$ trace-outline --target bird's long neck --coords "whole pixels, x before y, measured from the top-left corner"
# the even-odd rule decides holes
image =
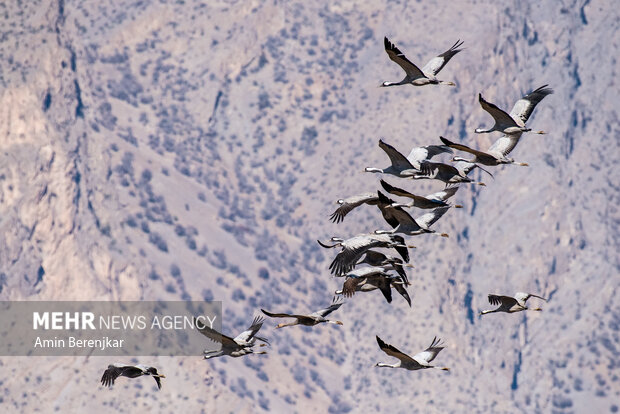
[[[480,128],[476,128],[475,131],[475,133],[489,133],[493,131],[493,129],[487,129],[487,130]]]
[[[393,234],[398,232],[399,231],[397,226],[397,228],[390,230],[375,230],[375,234]]]
[[[480,312],[480,315],[486,315],[484,314],[494,313],[500,311],[497,309],[493,309],[495,310],[482,310],[484,311]]]
[[[394,82],[386,81],[381,84],[381,87],[385,87],[396,86],[402,85],[410,82],[405,82],[405,80],[398,82]]]
[[[452,86],[456,86],[457,85],[453,82],[447,81],[438,81],[439,84],[444,85]]]
[[[340,321],[330,320],[326,320],[322,322],[333,324],[339,325],[343,325],[344,324]]]
[[[461,161],[469,163],[474,163],[477,161],[474,159],[467,159],[460,157],[453,157],[453,161]]]
[[[415,200],[414,200],[409,203],[395,203],[389,206],[389,207],[394,208],[400,207],[401,208],[409,208],[415,206]]]
[[[224,353],[221,351],[212,351],[212,352],[204,356],[204,359],[208,359],[220,356]]]
[[[370,167],[366,167],[365,170],[365,172],[378,173],[383,173],[383,169],[376,168]]]
[[[400,366],[398,363],[394,364],[378,363],[377,362],[376,366],[379,367],[397,368]]]
[[[299,324],[299,320],[295,320],[295,321],[287,323],[281,323],[276,326],[276,328],[281,328],[289,326],[294,326]]]

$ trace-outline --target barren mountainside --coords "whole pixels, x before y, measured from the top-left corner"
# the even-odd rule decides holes
[[[423,235],[410,238],[412,308],[398,296],[388,305],[378,292],[355,294],[333,315],[345,325],[273,329],[276,321],[267,319],[260,333],[272,342],[267,354],[205,361],[199,357],[136,358],[130,361],[154,365],[166,375],[160,392],[151,379],[119,380],[111,391],[100,386],[99,378],[113,357],[1,357],[0,408],[6,412],[220,412],[553,413],[617,412],[620,407],[619,191],[618,43],[620,14],[612,2],[601,0],[542,2],[478,1],[453,2],[253,1],[5,1],[0,12],[0,300],[222,300],[224,334],[243,331],[262,307],[277,312],[311,312],[328,304],[343,281],[330,276],[328,266],[337,251],[322,249],[315,241],[387,228],[375,206],[360,206],[337,225],[328,220],[338,198],[378,190],[380,175],[363,172],[365,166],[386,167],[390,161],[377,146],[380,137],[406,154],[413,146],[439,144],[439,136],[485,150],[500,134],[475,134],[473,129],[494,123],[478,102],[478,92],[505,110],[526,93],[547,83],[555,91],[537,106],[527,125],[548,135],[525,134],[511,156],[530,165],[490,167],[495,177],[471,173],[487,186],[462,185],[453,200],[465,208],[451,210],[432,227],[450,238]],[[385,35],[420,66],[461,38],[466,49],[448,63],[438,78],[458,84],[380,88],[381,81],[401,81],[404,72],[388,59],[382,44]],[[413,355],[439,336],[447,345],[435,361],[451,371],[426,370],[413,372],[372,367],[377,361],[394,362],[378,348],[374,335]],[[521,290],[550,298],[543,311],[477,316],[480,310],[489,308],[487,293],[512,294]],[[407,180],[386,176],[387,182],[423,195],[442,189],[442,182]]]

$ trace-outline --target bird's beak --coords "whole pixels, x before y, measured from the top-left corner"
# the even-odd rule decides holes
[[[486,184],[482,182],[478,182],[477,184],[481,186],[486,186]]]
[[[404,264],[405,267],[414,268],[414,266],[410,264],[406,263],[408,264]]]
[[[336,321],[336,324],[341,325],[343,325],[343,322],[339,321]]]
[[[443,367],[443,368],[440,369],[446,371],[447,371],[451,370],[447,367]]]
[[[162,378],[166,378],[165,375],[161,374],[158,374],[157,377]]]
[[[441,233],[441,237],[449,238],[448,237],[450,236],[446,233]]]
[[[463,208],[463,206],[461,205],[456,204],[458,205],[454,205],[454,208]]]
[[[541,130],[542,131],[538,131],[535,133],[540,134],[546,134],[546,132]]]
[[[405,247],[412,248],[418,248],[416,246],[412,245],[408,245]]]
[[[520,163],[517,165],[524,166],[529,166],[529,164],[527,163]]]

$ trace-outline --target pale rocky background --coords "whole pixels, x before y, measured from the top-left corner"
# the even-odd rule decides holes
[[[439,134],[485,149],[499,134],[476,135],[473,128],[493,122],[477,103],[477,92],[508,110],[521,95],[546,83],[556,91],[537,107],[528,125],[549,135],[525,135],[513,155],[531,167],[497,167],[486,188],[463,187],[454,198],[466,208],[449,212],[435,227],[452,235],[449,239],[422,235],[412,240],[412,309],[399,296],[388,306],[378,292],[355,296],[333,315],[345,325],[274,330],[275,321],[267,321],[261,332],[273,342],[268,355],[202,361],[200,357],[142,358],[134,361],[157,366],[168,376],[158,393],[151,378],[120,379],[111,391],[98,384],[104,368],[117,358],[0,358],[0,409],[4,412],[100,412],[449,413],[618,413],[620,403],[619,191],[619,106],[618,68],[620,15],[616,3],[606,0],[527,2],[498,1],[430,2],[140,1],[6,1],[0,7],[0,300],[222,300],[225,334],[243,330],[262,307],[277,311],[313,311],[328,303],[340,283],[326,270],[336,251],[322,250],[314,240],[337,235],[346,237],[385,226],[374,206],[356,210],[338,227],[327,220],[337,198],[377,189],[379,176],[361,173],[365,166],[387,166],[387,158],[376,145],[380,137],[405,152],[415,145],[438,143]],[[440,78],[457,82],[458,86],[378,88],[382,80],[400,81],[403,72],[385,56],[382,36],[387,35],[419,65],[462,38],[466,48],[443,69]],[[452,371],[407,371],[372,368],[374,362],[396,362],[378,350],[376,334],[406,352],[417,353],[437,334],[448,346],[435,360]],[[489,292],[510,294],[524,290],[550,297],[543,312],[477,317]],[[389,182],[421,193],[442,188],[441,183],[407,182],[388,177]]]

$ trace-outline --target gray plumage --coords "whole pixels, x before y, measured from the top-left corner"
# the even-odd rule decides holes
[[[372,250],[367,250],[362,260],[357,263],[356,262],[356,266],[362,264],[367,264],[372,267],[389,265],[395,270],[406,284],[409,284],[408,278],[404,268],[406,266],[412,267],[410,265],[404,264],[401,258],[396,257]]]
[[[382,292],[388,303],[391,303],[392,299],[391,294],[391,284],[392,280],[400,280],[400,276],[388,274],[389,270],[384,267],[364,267],[366,268],[356,269],[346,274],[342,289],[342,294],[346,297],[350,297],[354,295],[358,286],[359,286],[369,283],[377,287]]]
[[[377,230],[376,233],[381,234],[389,234],[400,233],[412,236],[427,233],[435,233],[435,230],[431,230],[430,227],[449,210],[450,206],[445,207],[439,207],[432,210],[428,213],[423,214],[415,219],[405,211],[401,209],[398,214],[395,214],[395,217],[398,221],[398,226],[391,231]],[[443,232],[440,236],[447,237],[448,235]]]
[[[322,323],[329,323],[342,325],[342,322],[338,321],[334,321],[326,319],[326,316],[338,309],[343,303],[338,298],[334,297],[330,306],[307,315],[299,314],[276,313],[272,313],[262,309],[260,310],[267,316],[274,318],[294,318],[295,321],[288,323],[282,323],[277,325],[276,328],[281,328],[287,326],[301,325],[308,326],[313,326]]]
[[[411,308],[412,301],[406,289],[407,283],[398,277],[388,276],[390,277],[376,278],[369,278],[362,280],[359,283],[349,282],[354,284],[354,290],[349,292],[349,297],[355,292],[369,292],[377,290],[380,290],[387,302],[391,303],[392,298],[391,291],[387,292],[386,289],[386,282],[389,282],[389,286],[398,292],[406,301]],[[344,285],[343,288],[335,292],[335,294],[344,295]]]
[[[390,160],[391,165],[383,169],[371,167],[366,167],[364,171],[368,172],[389,174],[401,177],[401,172],[407,170],[417,170],[406,157],[392,146],[379,139],[379,146],[388,156]]]
[[[330,215],[330,220],[335,223],[339,223],[343,221],[345,216],[354,209],[364,204],[373,205],[377,205],[379,199],[376,193],[366,193],[338,200],[336,201],[340,206]]]
[[[384,82],[380,85],[384,87],[410,84],[416,86],[422,86],[432,84],[444,84],[454,86],[454,82],[447,82],[436,79],[436,76],[453,56],[461,51],[459,47],[464,43],[459,40],[449,49],[441,54],[433,58],[421,69],[420,69],[413,63],[391,42],[385,36],[384,41],[384,48],[390,59],[401,67],[405,72],[405,77],[399,82]]]
[[[486,310],[481,312],[480,315],[484,315],[490,313],[500,312],[511,313],[519,312],[525,310],[542,311],[542,308],[535,308],[531,309],[526,306],[526,302],[529,298],[534,297],[546,301],[543,297],[528,293],[521,292],[517,292],[514,297],[501,295],[489,294],[488,296],[488,300],[491,305],[498,305],[498,308],[491,310]]]
[[[433,208],[450,206],[450,204],[445,201],[456,193],[459,187],[458,186],[448,187],[441,191],[424,196],[419,196],[397,187],[392,186],[384,180],[380,180],[380,183],[387,192],[396,195],[412,199],[412,201],[408,203],[399,203],[392,206],[409,207],[414,207],[424,209],[433,209]],[[462,206],[458,205],[454,205],[455,208],[461,208]]]
[[[153,367],[142,365],[128,365],[120,363],[116,363],[108,366],[109,367],[105,370],[101,379],[101,385],[111,387],[119,376],[122,376],[130,378],[136,378],[142,376],[152,376],[157,384],[158,389],[161,389],[161,382],[160,378],[165,378],[165,376],[158,373],[157,369]]]
[[[221,350],[217,351],[205,351],[204,359],[208,359],[221,356],[225,356],[238,357],[252,353],[259,354],[264,354],[267,352],[256,352],[252,349],[258,340],[268,344],[266,339],[256,335],[262,326],[264,319],[258,315],[254,319],[250,327],[234,338],[222,334],[207,326],[200,327],[196,323],[197,330],[212,341],[221,343]],[[264,347],[264,344],[259,345]]]
[[[403,175],[408,176],[413,179],[435,179],[444,182],[447,186],[452,184],[467,183],[476,184],[484,186],[485,184],[481,182],[476,182],[467,176],[467,172],[458,169],[454,166],[443,163],[435,162],[425,162],[426,172],[420,172],[412,171],[414,172],[405,171]],[[478,164],[473,164],[475,169]]]
[[[407,157],[407,159],[416,169],[420,170],[424,170],[424,163],[430,160],[434,157],[440,154],[445,153],[453,153],[452,149],[447,146],[443,145],[427,145],[429,146],[415,147],[412,149]]]
[[[445,144],[451,147],[474,155],[474,158],[470,159],[465,159],[461,157],[454,157],[452,161],[462,161],[472,163],[478,163],[489,166],[495,166],[503,164],[512,164],[524,166],[528,166],[527,163],[516,162],[513,158],[507,158],[506,156],[516,145],[521,135],[521,133],[509,135],[505,134],[496,141],[504,144],[500,145],[493,145],[485,152],[473,149],[463,144],[453,142],[443,137],[439,137]]]
[[[357,207],[363,204],[373,205],[378,207],[383,217],[390,226],[395,227],[399,224],[394,217],[394,208],[387,208],[395,202],[377,190],[377,194],[371,197],[370,193],[358,196],[355,196],[348,199],[338,201],[341,206],[329,217],[333,222],[338,223],[342,221],[347,214]]]
[[[391,345],[386,343],[377,336],[376,337],[377,342],[381,350],[390,356],[397,358],[399,361],[394,364],[377,363],[375,366],[379,367],[400,368],[411,370],[416,370],[434,368],[438,368],[442,370],[448,371],[450,368],[443,367],[439,368],[431,365],[430,364],[444,347],[440,345],[440,340],[435,337],[429,347],[423,351],[411,357]]]
[[[488,133],[494,131],[499,131],[509,135],[532,131],[525,125],[537,104],[546,96],[553,93],[553,89],[547,88],[548,84],[543,86],[524,96],[515,103],[510,113],[507,113],[494,104],[487,101],[479,93],[479,102],[483,109],[489,113],[494,119],[495,123],[493,127],[489,129],[476,128],[475,133]],[[537,133],[544,133],[544,131],[538,131]],[[492,152],[496,150],[494,149],[489,151]]]
[[[330,265],[329,268],[332,274],[341,275],[351,271],[364,253],[370,249],[375,248],[395,248],[405,262],[409,262],[409,254],[403,237],[397,235],[387,234],[372,234],[363,234],[355,236],[346,240],[340,238],[332,237],[331,241],[336,243],[332,245],[328,245],[318,240],[317,241],[323,248],[332,248],[339,246],[342,248]]]

